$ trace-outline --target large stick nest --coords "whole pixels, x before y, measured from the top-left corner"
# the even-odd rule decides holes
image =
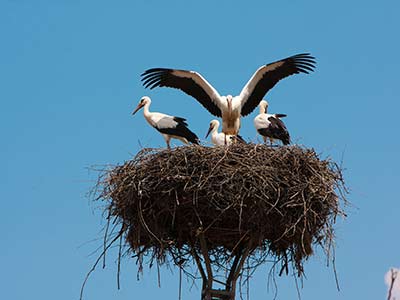
[[[194,250],[200,252],[199,231],[204,238],[215,265],[222,266],[228,262],[232,254],[246,246],[251,246],[250,260],[258,265],[266,259],[265,253],[281,261],[285,270],[290,261],[300,275],[303,270],[302,261],[312,254],[314,245],[318,244],[329,251],[333,237],[333,224],[337,215],[341,213],[339,203],[344,187],[340,169],[333,161],[320,159],[314,150],[293,146],[275,148],[253,144],[238,144],[228,147],[216,147],[188,146],[176,148],[170,151],[165,149],[143,149],[131,160],[106,172],[103,178],[101,199],[108,201],[109,214],[116,217],[122,225],[122,231],[133,253],[139,256],[149,255],[161,261],[170,255],[179,266],[193,259]]]

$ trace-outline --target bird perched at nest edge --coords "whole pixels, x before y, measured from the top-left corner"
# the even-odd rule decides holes
[[[268,137],[272,144],[275,138],[281,140],[284,145],[288,145],[290,142],[290,136],[288,131],[283,121],[279,119],[287,116],[284,114],[268,114],[267,111],[268,105],[268,101],[262,100],[259,105],[260,109],[260,114],[254,118],[254,123],[256,130],[263,138],[265,144]]]
[[[211,120],[209,128],[206,137],[206,139],[211,132],[211,139],[212,143],[216,146],[228,146],[237,141],[244,143],[246,143],[242,137],[238,135],[237,136],[233,135],[224,134],[223,132],[218,132],[218,130],[220,123],[218,120]]]
[[[192,143],[195,144],[199,144],[199,140],[197,136],[193,132],[188,129],[188,125],[185,118],[178,117],[165,114],[157,112],[150,112],[149,109],[151,102],[150,96],[143,96],[140,101],[138,105],[132,113],[133,116],[140,108],[144,108],[143,114],[147,122],[158,131],[162,134],[166,142],[168,149],[170,149],[170,141],[172,138],[177,139],[181,141],[186,144]]]

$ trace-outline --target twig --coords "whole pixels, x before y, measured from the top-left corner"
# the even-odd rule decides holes
[[[398,271],[397,271],[392,268],[390,271],[391,273],[391,280],[389,289],[388,294],[388,296],[387,300],[391,300],[392,296],[392,292],[394,284],[396,280],[398,273]]]
[[[336,285],[338,291],[340,291],[340,287],[337,273],[336,266],[336,260],[335,249],[333,245],[332,252],[333,250],[332,258],[332,262],[334,273]]]
[[[118,267],[117,274],[117,285],[118,291],[120,288],[120,280],[121,264],[122,247],[122,239],[123,235],[121,233],[120,238],[119,247],[118,256],[118,260],[117,269]]]
[[[109,207],[107,217],[107,222],[105,231],[103,241],[103,251],[105,250],[106,246],[107,239],[108,235],[108,231],[110,222],[111,211]],[[103,269],[105,268],[106,264],[106,256],[104,253],[103,260]]]
[[[91,269],[87,274],[85,278],[81,287],[80,296],[80,300],[84,299],[83,298],[83,294],[84,288],[89,277],[92,272],[93,272],[100,261],[105,254],[106,252],[111,246],[123,233],[122,227],[121,230],[119,234],[109,243],[97,259]]]
[[[295,283],[297,294],[299,300],[301,300],[301,295],[298,284],[297,280],[297,276],[295,275],[294,274]]]

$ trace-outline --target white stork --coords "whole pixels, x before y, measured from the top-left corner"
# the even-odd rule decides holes
[[[290,137],[289,133],[281,118],[287,116],[284,114],[268,114],[267,111],[268,105],[268,101],[262,100],[259,105],[260,109],[260,114],[255,117],[254,122],[255,127],[258,133],[263,137],[264,143],[266,143],[268,137],[271,140],[271,146],[275,138],[281,140],[284,145],[288,145],[290,142]]]
[[[170,149],[170,140],[174,138],[179,140],[186,144],[190,142],[194,144],[199,144],[199,140],[197,136],[193,132],[189,130],[187,126],[186,119],[180,117],[172,116],[157,112],[150,112],[149,109],[151,102],[151,98],[145,96],[140,99],[138,106],[131,114],[135,114],[140,108],[144,107],[144,116],[148,123],[162,134],[167,144],[168,149]]]
[[[297,73],[308,73],[313,71],[315,67],[315,58],[307,53],[296,55],[262,66],[257,70],[244,87],[238,96],[221,96],[214,87],[210,84],[198,73],[194,71],[160,68],[147,69],[142,75],[143,84],[146,88],[165,87],[177,88],[196,99],[212,114],[218,117],[222,117],[222,132],[231,135],[237,135],[240,128],[240,117],[250,114],[257,106],[269,90],[275,86],[277,82],[284,78]]]
[[[212,120],[210,123],[209,129],[206,135],[206,139],[211,132],[211,140],[214,145],[219,146],[228,146],[235,142],[235,141],[239,141],[245,143],[245,142],[241,136],[237,135],[238,136],[225,134],[221,132],[219,134],[218,129],[221,123],[217,120]]]

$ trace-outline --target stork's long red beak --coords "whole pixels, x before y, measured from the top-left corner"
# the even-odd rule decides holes
[[[143,104],[139,103],[135,110],[132,112],[132,116],[133,115],[144,106]]]
[[[211,123],[210,126],[206,135],[205,137],[206,139],[212,130],[213,128],[213,126]]]

